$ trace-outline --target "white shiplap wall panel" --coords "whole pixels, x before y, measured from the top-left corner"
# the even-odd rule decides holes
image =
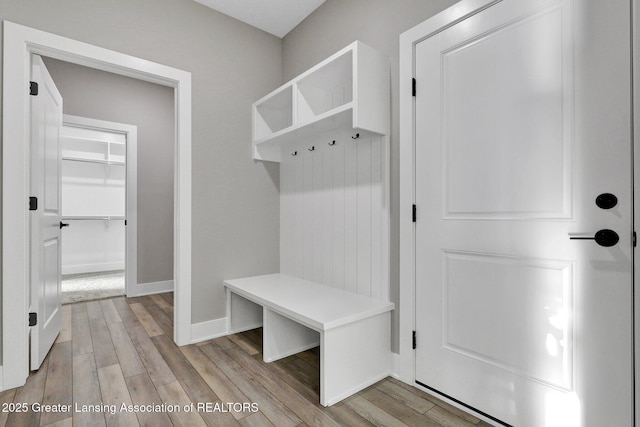
[[[306,206],[301,200],[305,192],[305,166],[304,161],[300,158],[296,157],[295,162],[293,157],[288,157],[293,165],[295,181],[293,187],[292,201],[291,208],[293,215],[292,223],[295,231],[293,238],[293,251],[294,265],[291,274],[295,276],[304,278],[305,272],[305,249],[304,245],[307,223],[306,210]],[[285,227],[288,233],[291,229]],[[298,157],[302,153],[298,150]]]
[[[332,286],[341,289],[346,289],[345,282],[346,273],[345,266],[346,259],[345,232],[345,140],[338,138],[335,145],[331,147],[333,166],[333,175],[332,198],[333,202],[332,215],[332,224],[333,244],[332,249],[333,261],[332,265],[333,271],[333,279]]]
[[[301,204],[302,217],[301,219],[303,240],[299,244],[304,255],[303,262],[304,267],[302,279],[313,280],[313,268],[314,244],[313,246],[314,232],[313,228],[314,224],[313,217],[314,212],[313,199],[313,164],[314,156],[308,152],[306,148],[302,148],[295,160],[301,160],[303,167],[302,174],[304,178],[304,184],[301,193],[297,194]]]
[[[357,149],[357,242],[357,293],[364,295],[371,295],[371,271],[373,267],[371,255],[372,234],[371,223],[372,210],[371,201],[371,192],[372,188],[375,184],[371,182],[371,170],[372,166],[371,157],[372,149],[371,142],[371,138],[362,136],[354,142]]]
[[[303,143],[296,141],[295,146],[283,146],[281,169],[281,272],[349,291],[383,300],[389,300],[388,256],[388,141],[386,137],[361,134],[359,140],[352,139],[353,132],[341,131],[317,136]],[[290,156],[292,151],[297,151],[297,156]],[[335,139],[335,145],[329,145]],[[307,150],[313,146],[314,151]]]
[[[321,208],[322,212],[322,277],[321,283],[330,283],[333,287],[333,262],[334,258],[333,251],[333,176],[334,172],[333,155],[332,147],[328,145],[331,140],[320,142],[323,168],[322,166],[322,204]]]
[[[312,160],[313,170],[313,176],[311,200],[313,221],[312,226],[312,230],[313,234],[312,239],[312,280],[321,283],[323,279],[322,274],[323,259],[325,255],[323,252],[323,210],[324,192],[323,181],[323,161],[322,146],[318,140],[312,147],[315,151],[309,153]]]
[[[341,143],[345,144],[345,290],[357,293],[358,289],[357,285],[358,259],[357,255],[358,241],[358,161],[358,148],[357,143],[341,138]]]
[[[292,186],[296,183],[293,175],[295,164],[290,162],[281,162],[280,169],[280,225],[294,229],[293,219],[292,204],[293,191]],[[281,271],[293,271],[294,256],[291,252],[294,248],[294,235],[293,231],[289,233],[281,233],[280,238],[280,249]]]
[[[386,230],[386,227],[383,228],[383,209],[387,209],[384,200],[383,169],[385,154],[383,150],[381,138],[372,138],[371,143],[371,206],[380,206],[382,209],[371,209],[371,261],[372,265],[371,276],[371,296],[378,299],[388,300],[388,295],[382,291],[382,278],[385,273],[383,258],[383,246],[382,232],[374,234],[374,230]]]

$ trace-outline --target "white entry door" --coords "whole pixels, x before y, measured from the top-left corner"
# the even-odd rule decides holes
[[[479,411],[501,424],[520,426],[633,426],[632,260],[633,256],[632,218],[630,0],[503,0],[417,43],[415,50],[415,138],[417,223],[416,228],[416,382]],[[601,229],[599,241],[570,239],[593,237]]]
[[[31,197],[37,197],[37,208],[30,213],[31,255],[30,300],[30,312],[37,315],[37,324],[30,328],[30,366],[32,370],[38,370],[60,331],[61,325],[61,199],[60,184],[61,180],[60,167],[60,131],[62,124],[62,99],[40,56],[32,55],[32,81],[38,84],[37,95],[31,96]]]

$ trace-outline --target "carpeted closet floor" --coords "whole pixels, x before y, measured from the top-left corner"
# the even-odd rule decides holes
[[[125,274],[124,270],[68,275],[62,276],[62,303],[65,304],[111,297],[125,295]]]

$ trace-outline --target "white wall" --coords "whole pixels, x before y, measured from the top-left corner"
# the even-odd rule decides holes
[[[116,270],[123,270],[125,266],[125,230],[124,221],[110,221],[64,220],[71,225],[62,230],[62,275],[98,272]]]

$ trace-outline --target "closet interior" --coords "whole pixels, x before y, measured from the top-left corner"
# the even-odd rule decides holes
[[[65,116],[61,137],[62,157],[61,178],[62,220],[60,226],[62,230],[62,283],[63,303],[102,298],[125,294],[126,159],[126,134],[112,130],[86,127],[70,116]]]

